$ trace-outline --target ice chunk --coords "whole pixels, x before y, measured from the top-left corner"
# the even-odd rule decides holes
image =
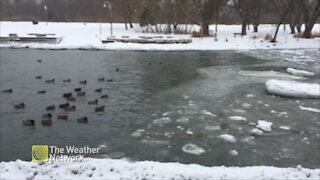
[[[161,118],[153,120],[153,123],[156,124],[161,124],[170,123],[173,121],[168,117],[164,117],[162,118]]]
[[[241,116],[230,116],[229,118],[230,120],[239,121],[246,121],[246,118]]]
[[[311,98],[320,98],[320,84],[316,84],[316,83],[313,84],[309,83],[305,83],[293,81],[281,80],[271,79],[266,82],[266,88],[268,92],[268,93],[283,96],[292,97]]]
[[[314,76],[315,74],[315,73],[303,70],[301,70],[293,68],[287,68],[287,72],[290,74],[300,76],[306,76],[306,77],[310,76]]]
[[[199,155],[205,153],[206,151],[202,148],[194,144],[188,143],[190,144],[186,144],[182,147],[182,151],[186,153],[197,155]]]
[[[271,132],[272,128],[271,128],[273,123],[271,122],[270,122],[263,120],[258,120],[258,123],[256,127],[266,132]]]
[[[279,126],[280,129],[285,130],[290,130],[290,127],[288,126]]]
[[[244,108],[250,108],[251,106],[251,104],[247,103],[243,103],[241,106]]]
[[[237,139],[233,136],[229,134],[224,134],[217,136],[219,138],[225,141],[225,142],[236,143],[237,141]]]
[[[304,77],[292,75],[289,75],[285,73],[275,71],[271,70],[269,71],[239,71],[239,75],[240,74],[244,76],[249,76],[262,77],[266,77],[264,78],[268,77],[283,78],[300,79],[305,79]]]
[[[203,129],[210,131],[216,131],[221,130],[221,127],[219,126],[205,126],[205,128]]]
[[[238,152],[235,150],[230,150],[229,152],[230,156],[238,156]]]
[[[253,130],[252,128],[251,134],[254,135],[259,136],[263,135],[263,131],[259,130],[261,129],[254,128]]]
[[[136,131],[131,134],[131,136],[135,137],[139,137],[143,135],[142,134],[146,131],[143,129],[137,129]]]
[[[176,121],[180,123],[188,123],[189,122],[189,118],[187,117],[182,117],[176,120]]]
[[[315,108],[300,106],[299,107],[300,109],[306,111],[317,113],[320,113],[320,110]]]
[[[203,109],[205,110],[201,110],[201,114],[208,115],[208,116],[217,117],[216,115],[212,113],[207,110]]]

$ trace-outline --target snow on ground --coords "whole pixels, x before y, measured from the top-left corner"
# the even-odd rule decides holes
[[[271,132],[272,128],[272,124],[274,123],[263,120],[258,120],[257,126],[256,127],[266,132]]]
[[[299,107],[300,109],[306,111],[318,113],[320,113],[320,110],[315,108],[300,106]]]
[[[287,68],[287,72],[293,75],[302,76],[314,76],[315,74],[315,73],[303,70],[296,69],[294,68]]]
[[[1,44],[0,47],[7,47],[22,48],[24,47],[46,49],[96,49],[119,50],[214,50],[237,49],[285,49],[308,48],[319,48],[319,43],[320,39],[304,39],[294,38],[290,33],[288,27],[286,31],[280,30],[277,38],[278,42],[274,44],[264,40],[265,35],[274,33],[276,28],[275,25],[259,25],[259,33],[253,33],[252,30],[248,31],[248,35],[243,37],[237,36],[235,38],[233,33],[239,33],[241,29],[241,25],[219,25],[217,41],[215,41],[213,37],[205,38],[192,38],[192,43],[188,44],[146,44],[124,43],[116,42],[118,43],[101,44],[101,38],[106,39],[109,35],[110,37],[109,24],[105,23],[102,24],[102,29],[100,35],[100,23],[64,23],[50,22],[46,26],[44,22],[40,22],[38,25],[34,25],[30,22],[12,22],[2,21],[0,24],[1,29],[0,36],[8,36],[9,33],[15,33],[21,36],[27,36],[28,33],[54,33],[58,36],[63,38],[60,44],[19,43]],[[151,34],[141,33],[138,28],[127,30],[126,31],[123,24],[115,23],[113,26],[114,37],[121,38],[121,36],[130,36],[130,38],[136,38],[139,36],[154,36],[160,34]],[[181,39],[190,38],[190,35],[161,35],[165,37],[170,36],[173,38]],[[320,25],[318,24],[314,26],[314,31],[318,33]],[[215,26],[211,26],[212,31]]]
[[[320,178],[320,169],[311,169],[303,168],[299,165],[295,168],[281,168],[264,166],[242,167],[226,167],[222,166],[212,167],[208,167],[192,164],[187,165],[178,163],[164,163],[148,161],[136,162],[130,162],[126,160],[96,159],[85,158],[83,162],[61,162],[35,163],[18,160],[9,162],[1,162],[1,180],[18,179],[31,179],[35,180],[44,179],[122,179],[196,179],[213,179],[254,180],[287,179],[293,180],[295,179],[304,180],[311,179],[316,180]]]
[[[319,98],[320,96],[320,84],[315,84],[298,82],[294,81],[282,80],[270,79],[272,80],[269,80],[265,83],[268,93],[276,95],[291,97],[310,98]]]

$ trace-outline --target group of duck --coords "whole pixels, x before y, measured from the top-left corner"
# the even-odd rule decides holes
[[[44,126],[50,126],[53,124],[52,117],[52,111],[56,110],[56,108],[63,109],[66,113],[76,111],[76,106],[71,104],[71,102],[75,102],[76,98],[75,96],[80,97],[84,97],[87,93],[80,87],[74,89],[74,92],[63,93],[62,97],[68,102],[65,102],[65,103],[57,105],[50,105],[45,108],[48,113],[42,115],[41,120],[41,124]],[[105,110],[105,106],[103,105],[98,105],[99,99],[95,99],[91,101],[88,101],[88,105],[96,105],[95,109],[93,110],[96,112],[104,112]],[[35,120],[33,119],[25,119],[21,121],[24,126],[35,126]],[[25,109],[27,105],[23,102],[14,105],[14,107],[17,110]],[[68,120],[68,114],[58,114],[56,119],[63,120]],[[79,123],[88,123],[88,118],[85,116],[77,119],[78,124]],[[100,82],[105,82],[103,81],[111,82],[114,80],[112,79],[106,79],[103,77],[101,77],[97,79]],[[1,92],[4,93],[13,93],[13,89],[6,89]],[[107,94],[103,94],[99,97],[102,99],[106,99],[110,96]],[[44,81],[47,83],[55,83],[55,78]],[[87,84],[87,80],[82,80],[78,82],[81,85],[85,85]],[[102,88],[95,89],[96,94],[97,93],[102,93]],[[39,93],[37,94],[45,94],[47,90],[41,90],[37,92]],[[62,81],[65,83],[70,83],[72,79],[66,79]],[[34,78],[38,79],[42,79],[42,76],[37,76]],[[37,62],[41,63],[42,61],[41,60],[37,60]],[[118,72],[120,68],[116,68],[117,73]]]

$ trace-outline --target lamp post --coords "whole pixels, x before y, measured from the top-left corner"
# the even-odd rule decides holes
[[[111,37],[113,35],[113,31],[112,20],[112,4],[110,2],[106,1],[105,1],[103,5],[104,8],[108,8],[109,12],[110,27],[110,31]]]
[[[48,25],[48,16],[47,9],[47,5],[45,4],[43,8],[44,8],[45,13],[46,25]]]

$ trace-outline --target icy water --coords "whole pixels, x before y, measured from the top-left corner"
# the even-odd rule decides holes
[[[279,97],[268,95],[265,90],[264,82],[273,77],[261,77],[260,71],[276,71],[286,74],[286,67],[294,67],[316,72],[317,76],[306,81],[319,81],[319,62],[320,56],[318,50],[279,50],[233,51],[183,52],[88,51],[62,50],[0,49],[1,67],[1,90],[12,88],[13,94],[1,93],[1,161],[8,161],[18,159],[31,160],[31,145],[36,144],[56,145],[61,147],[67,145],[101,147],[100,154],[92,157],[126,158],[134,160],[151,160],[167,162],[195,163],[205,165],[245,166],[252,165],[293,166],[300,164],[305,167],[320,167],[320,146],[319,113],[300,110],[299,106],[320,108],[319,99],[299,99]],[[46,113],[46,105],[58,105],[66,102],[62,97],[62,93],[71,92],[79,86],[86,92],[86,97],[76,97],[76,101],[72,102],[77,108],[75,112],[68,112],[69,120],[58,120],[57,115],[66,113],[59,108],[53,111],[53,123],[51,127],[41,126],[41,115]],[[251,132],[258,120],[265,120],[273,123],[272,131],[260,137],[252,136]],[[99,105],[105,105],[105,112],[94,112],[95,105],[87,105],[88,101],[99,99]],[[226,142],[217,137],[222,134],[231,134],[237,139],[235,143]],[[34,127],[23,126],[21,120],[33,118],[36,122]],[[241,116],[247,118],[246,122],[230,120],[229,116]],[[27,105],[24,110],[15,110],[14,105],[23,102]],[[77,118],[88,116],[88,124],[77,123]],[[98,82],[99,77],[114,80],[111,82]],[[55,84],[45,83],[45,80],[55,78]],[[109,94],[109,99],[100,99],[102,94]],[[79,80],[87,80],[87,85],[80,85]],[[240,75],[239,71],[246,72],[252,76]],[[93,91],[98,88],[102,88],[101,94]],[[289,130],[280,129],[280,126],[289,126]],[[70,79],[72,83],[65,83],[62,79]],[[37,94],[41,90],[47,90],[46,94]],[[238,156],[234,154],[229,152],[236,149]],[[43,76],[41,80],[34,78],[39,75]],[[36,59],[43,59],[40,64]]]

